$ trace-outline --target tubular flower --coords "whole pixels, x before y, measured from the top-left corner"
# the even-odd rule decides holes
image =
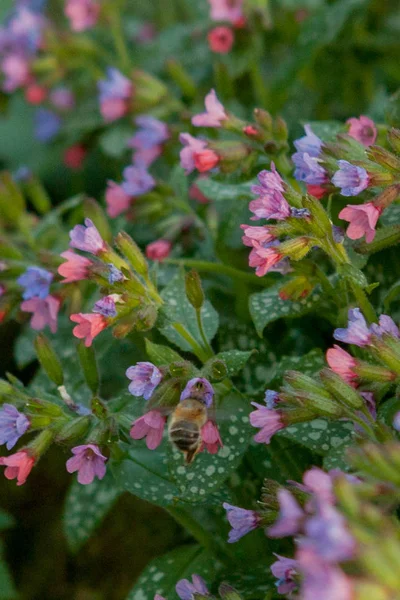
[[[139,362],[134,366],[129,367],[126,372],[126,376],[132,381],[129,385],[129,392],[134,396],[139,397],[143,396],[146,401],[150,399],[155,389],[161,381],[162,377],[162,373],[156,366],[149,362]]]
[[[223,106],[219,101],[217,97],[216,93],[213,88],[205,98],[205,102],[206,112],[196,115],[192,119],[192,123],[194,126],[211,127],[221,127],[222,122],[227,119],[227,115]]]
[[[6,467],[4,474],[8,480],[17,479],[17,486],[23,485],[26,481],[35,463],[35,458],[31,455],[27,449],[25,449],[6,457],[0,457],[0,465]]]
[[[124,180],[121,186],[123,191],[129,196],[139,196],[148,192],[154,188],[156,184],[155,180],[148,172],[145,166],[141,165],[132,165],[124,169],[123,174]]]
[[[279,490],[277,495],[280,507],[280,512],[278,520],[268,529],[268,536],[278,538],[293,535],[298,533],[304,520],[305,514],[291,493],[287,490],[283,488]]]
[[[195,574],[192,577],[192,584],[189,580],[185,579],[180,580],[176,585],[176,592],[181,600],[192,600],[194,594],[208,595],[209,593],[203,578]]]
[[[33,313],[30,323],[31,328],[37,331],[44,329],[48,325],[52,333],[56,333],[57,329],[57,317],[61,302],[59,298],[49,295],[43,299],[35,297],[25,301],[21,304],[21,311]]]
[[[190,380],[186,385],[180,396],[180,401],[190,398],[194,398],[199,400],[204,403],[208,407],[210,407],[212,403],[214,394],[214,390],[211,384],[208,380],[204,378],[199,378],[197,377]]]
[[[23,413],[19,412],[15,406],[5,403],[0,410],[0,444],[6,444],[7,450],[11,450],[22,436],[26,432],[30,426],[30,421]]]
[[[216,454],[223,445],[217,425],[212,420],[208,420],[203,426],[201,430],[202,445],[201,452],[205,447],[210,454]]]
[[[124,116],[129,111],[129,102],[133,93],[133,86],[131,81],[127,78],[117,69],[108,67],[107,72],[107,78],[102,80],[98,83],[100,110],[103,117],[106,122],[111,122]]]
[[[279,559],[270,566],[272,574],[279,580],[276,583],[278,593],[284,595],[290,595],[298,586],[297,580],[298,574],[298,560],[292,559],[274,554]]]
[[[353,117],[347,120],[346,122],[349,126],[348,135],[360,142],[363,146],[367,147],[375,143],[377,136],[377,129],[374,122],[366,116],[361,115],[358,119]]]
[[[107,320],[102,314],[93,314],[89,313],[87,314],[79,313],[70,315],[70,320],[78,324],[73,328],[73,335],[79,339],[85,339],[85,347],[90,347],[95,337],[107,327]]]
[[[337,187],[341,189],[341,194],[344,196],[356,196],[368,187],[369,183],[369,176],[367,172],[364,168],[352,164],[345,160],[338,160],[339,170],[335,172],[332,178],[332,183]]]
[[[369,345],[371,341],[371,332],[367,325],[366,321],[359,308],[350,309],[348,313],[348,324],[347,328],[339,328],[334,331],[334,337],[336,340],[361,347]]]
[[[140,418],[136,419],[132,425],[130,432],[130,438],[137,440],[145,438],[148,449],[153,450],[159,446],[162,440],[164,427],[167,419],[157,410],[151,410]]]
[[[25,288],[23,294],[23,298],[26,300],[36,297],[42,299],[48,297],[50,285],[53,279],[53,274],[39,267],[34,266],[32,267],[28,267],[25,272],[17,280],[18,284]]]
[[[340,218],[349,222],[349,226],[346,233],[349,238],[353,240],[359,239],[365,235],[366,242],[371,243],[375,237],[376,232],[375,229],[377,222],[382,211],[371,202],[359,205],[349,205],[343,209],[339,214],[339,218]]]
[[[340,376],[343,380],[352,385],[354,385],[354,381],[357,377],[356,373],[352,370],[357,364],[355,359],[347,352],[337,345],[336,345],[328,350],[326,356],[327,361],[331,369]]]
[[[398,339],[400,339],[400,331],[399,329],[390,316],[386,315],[381,315],[379,318],[379,325],[375,324],[371,324],[371,331],[375,336],[381,337],[386,334]]]
[[[141,115],[135,119],[135,123],[139,128],[133,137],[129,140],[127,145],[135,150],[134,158],[134,162],[146,166],[150,166],[162,152],[162,145],[170,136],[168,128],[166,124],[159,120],[147,115]]]
[[[107,187],[105,195],[105,198],[107,206],[107,213],[112,219],[127,211],[130,206],[132,201],[132,197],[124,191],[121,185],[119,185],[113,181],[109,180],[107,183]]]
[[[106,246],[100,234],[92,221],[88,218],[84,220],[85,225],[76,225],[70,232],[70,246],[77,249],[91,253],[96,255],[105,250]]]
[[[101,452],[99,447],[94,444],[86,444],[72,448],[72,452],[74,456],[69,459],[66,464],[67,471],[70,473],[78,472],[77,481],[83,485],[91,484],[96,476],[100,481],[104,478],[106,471],[106,467],[105,463],[107,459]]]
[[[257,528],[260,523],[260,517],[257,512],[230,505],[229,503],[223,503],[223,507],[227,512],[227,518],[232,528],[229,534],[228,543],[234,543],[251,531]]]
[[[264,276],[267,272],[271,270],[281,262],[284,256],[279,251],[279,242],[274,241],[269,243],[261,245],[262,244],[255,243],[249,257],[249,267],[256,267],[256,275],[260,277]]]
[[[260,428],[260,431],[254,436],[254,440],[259,443],[269,444],[272,437],[276,432],[285,427],[280,412],[275,409],[270,409],[265,406],[252,402],[252,405],[256,407],[256,410],[250,413],[250,424],[254,427]]]
[[[77,254],[70,250],[67,250],[60,255],[67,260],[58,267],[58,274],[65,278],[62,283],[69,283],[89,278],[89,269],[93,263],[90,260]]]
[[[240,226],[243,230],[245,235],[242,237],[243,245],[250,247],[257,247],[257,244],[261,245],[270,243],[276,239],[270,232],[267,226],[251,226],[243,224]]]

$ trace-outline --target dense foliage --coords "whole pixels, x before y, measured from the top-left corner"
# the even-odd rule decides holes
[[[400,526],[396,513],[400,498],[400,329],[400,269],[396,247],[400,240],[400,14],[397,1],[361,0],[3,0],[0,9],[0,135],[0,320],[4,337],[3,377],[0,381],[0,463],[5,476],[0,528],[12,530],[23,517],[18,507],[19,488],[10,495],[10,486],[32,487],[27,513],[49,496],[64,494],[62,528],[70,553],[79,555],[104,533],[104,519],[123,515],[107,553],[113,556],[108,582],[65,589],[26,576],[42,569],[40,555],[29,570],[14,567],[24,556],[23,528],[9,548],[0,546],[0,598],[105,598],[134,600],[211,599],[392,600],[400,588]],[[143,514],[170,529],[164,537],[144,533],[152,559],[136,581],[127,573],[127,589],[114,583],[124,531],[130,528],[131,514],[116,509],[129,494],[141,499]],[[67,493],[57,477],[60,469],[70,479]],[[51,542],[50,524],[35,524]],[[135,554],[147,556],[139,534]]]

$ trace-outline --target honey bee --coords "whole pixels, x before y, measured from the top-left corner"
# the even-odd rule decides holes
[[[193,396],[182,401],[177,405],[170,417],[168,427],[168,433],[170,441],[181,451],[185,454],[185,463],[190,465],[201,448],[202,442],[201,433],[201,429],[206,422],[208,418],[207,408],[204,402],[194,392]]]

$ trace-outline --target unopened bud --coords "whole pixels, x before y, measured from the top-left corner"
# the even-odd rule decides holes
[[[304,237],[298,237],[291,240],[288,240],[282,243],[278,247],[278,252],[284,256],[287,256],[292,259],[296,261],[304,258],[316,242],[312,239],[308,237],[302,236]]]
[[[284,285],[279,289],[279,297],[283,300],[288,300],[297,301],[307,297],[313,289],[313,285],[304,275],[300,275],[290,280]]]
[[[385,339],[385,341],[375,338],[374,339],[374,346],[376,350],[378,357],[391,369],[400,375],[400,357],[398,349],[389,347],[390,341],[388,344]]]
[[[156,308],[153,304],[149,304],[141,307],[135,311],[134,326],[137,331],[148,331],[152,329],[157,319],[158,313]]]
[[[96,360],[95,353],[93,346],[87,347],[82,341],[77,345],[78,354],[80,362],[86,382],[89,388],[93,394],[97,394],[99,386],[99,378]]]
[[[332,399],[318,393],[307,392],[295,390],[291,395],[295,397],[305,407],[312,410],[315,416],[339,417],[343,415],[343,409],[337,402]],[[280,393],[280,398],[285,402],[287,394],[285,393]]]
[[[255,109],[254,110],[254,118],[258,125],[260,125],[266,132],[271,133],[273,124],[273,120],[271,114],[266,111],[262,109],[258,108],[257,108]]]
[[[321,384],[316,382],[316,380],[307,375],[297,371],[291,370],[285,373],[284,380],[292,387],[296,390],[298,389],[318,394],[330,399],[331,397],[329,393],[325,390]]]
[[[397,374],[394,372],[378,365],[373,365],[369,363],[362,361],[357,361],[357,363],[352,369],[356,375],[363,379],[370,381],[383,382],[381,383],[391,382],[397,379]]]
[[[128,315],[119,319],[117,325],[113,328],[112,333],[113,336],[118,339],[122,339],[125,337],[131,332],[135,325],[135,321],[132,313]]]
[[[166,407],[170,407],[175,405],[179,402],[181,391],[181,383],[180,379],[176,378],[173,378],[161,383],[156,389],[147,404],[149,410],[156,408]]]
[[[202,376],[208,380],[215,382],[221,381],[227,377],[228,377],[228,370],[226,364],[223,360],[219,359],[210,359],[204,366],[202,370]]]
[[[395,184],[388,187],[376,197],[375,197],[373,202],[374,206],[382,210],[386,209],[389,206],[399,197],[400,193],[400,184]]]
[[[380,146],[374,145],[367,148],[367,156],[373,161],[384,167],[397,173],[400,169],[400,159],[395,156],[394,154]]]
[[[9,382],[2,379],[0,379],[0,396],[1,400],[4,396],[8,396],[13,394],[13,387]]]
[[[187,298],[190,303],[196,310],[200,310],[203,305],[205,297],[203,291],[201,282],[200,277],[197,271],[193,270],[186,274],[185,279],[185,286],[186,294]]]
[[[32,455],[36,459],[43,455],[48,448],[54,440],[54,437],[56,433],[55,429],[47,428],[37,435],[31,443],[26,447]]]
[[[385,444],[378,445],[373,443],[369,443],[357,448],[351,448],[348,453],[350,464],[356,468],[369,474],[378,479],[393,483],[400,486],[400,473],[397,465],[393,464],[392,460],[388,452]],[[396,442],[389,445],[391,452],[399,455],[400,451],[400,444]]]
[[[85,437],[88,432],[89,428],[91,424],[91,417],[88,415],[72,419],[71,421],[64,425],[56,437],[56,442],[73,442]]]
[[[36,338],[34,343],[36,352],[40,363],[48,376],[57,386],[61,386],[64,381],[64,377],[61,364],[48,338],[42,334],[39,334]]]
[[[106,419],[108,415],[108,411],[105,405],[100,399],[98,396],[94,396],[91,400],[91,405],[90,407],[93,414],[101,420],[102,420]]]
[[[222,600],[242,600],[241,596],[238,593],[234,588],[227,583],[224,582],[220,584],[219,589],[219,594]]]
[[[130,236],[125,232],[120,232],[116,237],[115,241],[118,248],[131,264],[134,270],[139,274],[143,276],[147,276],[148,272],[148,267],[147,262],[143,254],[138,246]]]
[[[365,404],[363,399],[354,388],[349,385],[339,376],[330,369],[324,368],[320,373],[320,377],[325,386],[333,395],[345,405],[352,409],[359,409]]]
[[[188,361],[177,362],[171,363],[168,370],[172,377],[178,377],[187,379],[192,376],[193,368],[192,364]]]
[[[400,153],[400,129],[395,128],[391,128],[388,132],[388,140],[394,151]]]
[[[98,230],[103,240],[110,244],[112,238],[112,233],[109,225],[109,221],[105,213],[97,201],[92,198],[86,198],[84,201],[84,212],[85,216],[91,219]]]
[[[30,412],[35,413],[33,414],[47,415],[51,417],[60,417],[63,413],[61,407],[48,401],[43,400],[41,399],[31,398],[25,403],[25,408]]]
[[[275,119],[273,126],[274,137],[279,141],[283,141],[286,142],[288,138],[288,130],[287,125],[284,119],[279,116]]]
[[[148,111],[149,107],[158,104],[168,93],[168,89],[160,80],[146,72],[139,70],[135,70],[132,77],[135,90],[134,98],[135,108],[138,112],[138,113]]]
[[[330,233],[332,228],[332,223],[326,211],[320,201],[313,196],[307,195],[303,200],[303,207],[308,209],[312,216],[311,223],[310,222],[312,228],[319,233]]]

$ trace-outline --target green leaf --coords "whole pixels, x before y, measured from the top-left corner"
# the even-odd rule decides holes
[[[254,198],[254,195],[251,191],[251,186],[257,183],[256,179],[234,185],[230,185],[225,183],[216,181],[210,178],[205,178],[196,180],[197,186],[205,196],[212,199],[214,203],[218,204],[233,200],[236,201],[240,199],[247,201]]]
[[[251,356],[252,356],[254,352],[253,350],[247,351],[233,350],[221,352],[216,355],[213,360],[218,359],[224,361],[227,367],[229,377],[235,376],[238,372],[242,370]]]
[[[174,448],[169,463],[170,472],[179,489],[182,500],[191,503],[203,502],[208,495],[214,493],[237,467],[247,448],[254,430],[249,424],[250,403],[237,391],[232,391],[223,398],[217,406],[217,414],[223,414],[224,419],[218,419],[218,424],[223,445],[216,454],[212,455],[205,451],[197,455],[193,463],[189,467],[185,464],[183,454]]]
[[[343,123],[339,121],[308,121],[314,134],[321,138],[325,142],[332,142],[336,141],[336,136],[345,130]]]
[[[251,314],[257,333],[261,336],[266,325],[284,317],[295,318],[303,315],[309,312],[315,308],[323,297],[319,285],[314,289],[308,297],[298,301],[282,300],[279,295],[279,291],[282,286],[282,282],[262,291],[251,295],[249,301],[250,314]]]
[[[396,203],[392,203],[388,208],[387,207],[380,218],[380,223],[386,226],[395,225],[400,223],[400,204]]]
[[[105,516],[109,511],[117,498],[121,493],[112,475],[108,472],[102,481],[95,479],[92,484],[86,485],[82,485],[75,481],[70,488],[65,502],[63,525],[69,548],[75,552],[87,541],[99,525]]]
[[[153,600],[156,593],[169,600],[177,599],[178,597],[175,591],[175,586],[179,580],[185,578],[191,580],[192,574],[197,574],[203,577],[208,585],[212,584],[213,574],[213,558],[203,549],[197,545],[189,546],[185,545],[151,561],[147,566],[128,595],[126,600]]]
[[[170,179],[170,184],[178,198],[184,200],[188,197],[188,189],[189,191],[188,182],[188,178],[184,170],[180,165],[176,165],[172,171]]]
[[[128,140],[132,137],[132,129],[123,125],[116,125],[111,128],[107,128],[105,132],[100,136],[99,141],[101,148],[105,154],[114,158],[120,158],[126,153]]]
[[[161,446],[154,450],[148,450],[145,446],[143,441],[137,441],[130,444],[120,444],[121,449],[126,453],[121,462],[113,466],[113,472],[119,487],[149,502],[165,507],[173,503],[173,502],[179,494],[179,490],[168,473],[168,461],[166,449],[169,442],[164,440]]]
[[[147,339],[145,341],[146,348],[146,352],[152,363],[157,366],[169,365],[170,363],[177,362],[182,362],[183,358],[176,352],[172,349],[167,346],[156,344]]]
[[[186,297],[184,276],[183,272],[179,272],[163,290],[161,295],[165,302],[163,309],[163,315],[167,320],[167,324],[163,324],[160,328],[161,333],[171,342],[175,344],[184,351],[193,351],[192,347],[189,342],[184,339],[181,334],[176,331],[170,323],[177,322],[184,326],[197,343],[202,346],[202,339],[197,322],[195,309],[191,305]],[[205,301],[202,307],[201,312],[204,330],[208,341],[211,341],[217,332],[219,321],[218,314],[209,301]]]
[[[346,452],[347,448],[351,445],[352,438],[348,439],[342,444],[335,448],[331,448],[327,456],[324,457],[323,462],[323,466],[325,470],[338,469],[343,471],[347,471],[351,468],[346,460]]]
[[[3,557],[3,545],[0,540],[0,600],[12,600],[17,599],[18,595],[14,585],[10,574],[9,569]]]
[[[398,244],[400,241],[400,224],[390,226],[386,227],[377,230],[376,235],[373,241],[369,243],[364,241],[357,244],[356,249],[358,253],[365,254],[370,254],[381,251],[394,245]]]
[[[323,456],[329,455],[332,450],[335,451],[340,447],[349,445],[353,439],[354,427],[353,423],[347,422],[331,422],[325,419],[316,419],[306,423],[300,423],[291,426],[283,430],[278,434],[296,442]]]

